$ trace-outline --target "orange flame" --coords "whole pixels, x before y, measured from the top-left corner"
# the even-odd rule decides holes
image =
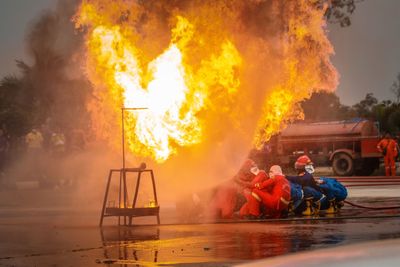
[[[128,147],[135,155],[152,157],[159,162],[164,162],[181,147],[185,147],[205,142],[206,136],[221,136],[213,132],[232,132],[231,127],[246,127],[245,134],[250,140],[256,119],[251,123],[249,118],[258,118],[258,125],[253,142],[258,147],[291,121],[303,116],[297,103],[306,98],[315,90],[336,88],[337,73],[328,60],[333,50],[325,35],[323,15],[325,11],[308,0],[283,2],[276,0],[223,1],[193,0],[192,5],[170,1],[143,1],[133,1],[83,0],[74,22],[86,32],[86,56],[85,71],[94,88],[94,98],[89,106],[92,116],[93,127],[98,137],[106,140],[115,147],[119,147],[120,119],[121,107],[146,107],[141,111],[128,111],[125,125]],[[259,36],[261,27],[256,21],[254,30],[244,12],[256,12],[260,18],[264,9],[271,13],[282,12],[279,36]]]
[[[101,137],[111,139],[113,135],[109,135],[114,129],[100,124],[109,122],[115,129],[120,129],[116,119],[120,112],[120,107],[135,108],[147,108],[143,111],[129,111],[128,117],[125,122],[128,147],[131,151],[139,155],[152,157],[159,162],[163,162],[172,154],[176,153],[176,147],[188,146],[201,142],[202,134],[202,123],[196,115],[201,109],[205,108],[211,85],[218,84],[226,89],[229,94],[234,94],[240,82],[233,76],[233,69],[240,64],[241,60],[237,50],[231,42],[227,41],[222,44],[220,55],[212,55],[208,61],[204,61],[207,72],[201,70],[194,74],[191,69],[184,66],[182,50],[193,36],[193,26],[184,17],[178,16],[176,27],[172,29],[172,40],[168,48],[160,55],[148,64],[146,76],[141,68],[140,55],[141,51],[136,48],[134,43],[124,34],[124,30],[118,26],[109,26],[110,23],[99,18],[94,7],[88,2],[84,2],[81,7],[80,17],[88,19],[90,23],[95,24],[90,31],[87,43],[89,76],[97,88],[108,87],[109,91],[99,90],[95,93],[101,98],[103,106],[97,106],[98,100],[91,107]],[[94,70],[90,66],[97,66]]]

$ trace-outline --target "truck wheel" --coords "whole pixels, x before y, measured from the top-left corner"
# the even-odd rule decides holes
[[[353,160],[348,154],[344,153],[339,153],[335,155],[333,159],[332,166],[334,173],[339,176],[349,176],[353,175],[354,171],[354,164]]]

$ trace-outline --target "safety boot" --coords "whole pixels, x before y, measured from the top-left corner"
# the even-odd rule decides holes
[[[312,199],[307,199],[305,200],[306,202],[306,208],[302,213],[302,215],[307,216],[311,216],[313,214]]]
[[[290,201],[288,207],[288,216],[291,216],[295,215],[294,209],[294,205],[292,201]]]
[[[319,216],[320,209],[321,205],[321,203],[319,200],[313,203],[313,209],[314,207],[313,211],[313,215],[315,216]]]
[[[335,202],[335,207],[337,212],[340,212],[341,209],[344,205],[344,201],[338,201],[340,202]]]
[[[329,208],[324,212],[327,214],[335,214],[337,211],[336,202],[333,198],[333,200],[329,200]]]

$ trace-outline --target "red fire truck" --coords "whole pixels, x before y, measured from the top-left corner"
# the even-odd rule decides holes
[[[339,176],[362,175],[371,175],[379,166],[382,155],[377,149],[377,145],[380,139],[378,127],[373,121],[359,119],[350,121],[339,121],[312,123],[301,123],[291,124],[279,134],[272,137],[269,142],[265,144],[263,149],[251,154],[257,162],[266,162],[266,165],[277,164],[286,167],[293,167],[295,161],[300,155],[307,154],[312,160],[316,166],[331,166],[335,174]]]

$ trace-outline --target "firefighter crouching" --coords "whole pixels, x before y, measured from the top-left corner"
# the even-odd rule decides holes
[[[238,211],[246,201],[251,193],[252,184],[256,181],[253,181],[256,177],[258,173],[255,162],[253,160],[247,159],[242,165],[239,171],[233,178],[229,180],[217,187],[214,195],[211,201],[210,210],[211,216],[216,218],[229,219],[233,218],[234,212]]]
[[[385,173],[386,176],[395,176],[396,174],[395,158],[397,157],[398,153],[399,152],[397,148],[398,146],[395,140],[391,138],[391,137],[390,133],[386,133],[383,139],[379,142],[377,146],[378,150],[382,153],[384,157]]]
[[[324,195],[323,199],[321,201],[321,210],[326,210],[325,213],[329,214],[333,214],[338,212],[340,208],[344,205],[344,201],[347,196],[347,191],[346,187],[336,180],[337,179],[331,178],[321,177],[320,180],[319,185]]]
[[[266,216],[274,218],[280,218],[283,211],[286,211],[290,202],[290,185],[283,175],[282,171],[280,166],[275,165],[270,168],[269,174],[269,178],[261,172],[258,174],[266,177],[258,180],[255,184],[248,202],[249,210],[257,212],[250,215],[258,217],[261,215],[260,209],[260,205],[264,205]]]
[[[336,213],[343,204],[345,199],[347,196],[347,189],[335,179],[329,178],[325,178],[317,179],[313,177],[312,173],[314,173],[314,167],[312,162],[308,156],[304,155],[296,159],[295,168],[299,174],[296,176],[285,176],[292,184],[292,192],[293,190],[293,185],[300,185],[302,188],[304,196],[304,202],[294,208],[294,212],[307,216],[314,215],[318,215],[320,210],[325,210],[325,213]]]
[[[308,156],[305,155],[298,158],[295,163],[295,169],[299,175],[295,176],[285,176],[289,181],[293,183],[301,186],[304,193],[304,204],[298,208],[303,209],[302,214],[307,216],[319,213],[320,205],[320,201],[322,197],[322,192],[312,174],[314,171],[313,163]]]
[[[268,175],[264,170],[259,170],[255,162],[249,159],[244,162],[239,171],[234,177],[221,185],[217,188],[211,202],[210,209],[212,215],[217,218],[230,219],[234,218],[238,210],[240,218],[253,219],[258,219],[264,217],[280,218],[288,214],[318,215],[320,210],[325,210],[325,213],[336,213],[343,204],[347,194],[346,188],[335,179],[323,177],[319,179],[313,177],[314,168],[313,164],[308,156],[300,156],[295,163],[295,168],[298,172],[298,176],[284,176],[281,167],[277,165],[272,166]]]

